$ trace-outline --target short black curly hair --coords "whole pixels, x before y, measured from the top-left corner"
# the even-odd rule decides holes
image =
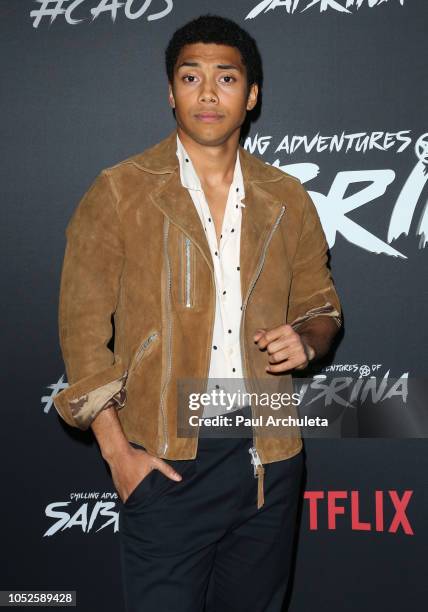
[[[243,63],[246,67],[248,90],[254,82],[261,87],[263,77],[261,57],[256,42],[247,31],[243,29],[235,22],[227,18],[211,14],[206,14],[198,17],[184,25],[175,31],[165,50],[165,65],[169,82],[173,83],[174,68],[181,49],[188,44],[201,43],[213,43],[235,47],[240,51]]]

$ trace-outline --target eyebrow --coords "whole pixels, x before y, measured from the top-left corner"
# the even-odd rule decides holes
[[[218,68],[224,70],[235,70],[239,72],[243,71],[237,66],[232,64],[217,64],[216,68]],[[197,62],[184,61],[181,64],[177,66],[177,70],[184,66],[191,67],[200,67],[201,65]]]

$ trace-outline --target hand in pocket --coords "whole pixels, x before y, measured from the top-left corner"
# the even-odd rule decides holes
[[[159,470],[168,478],[177,482],[182,479],[181,475],[177,472],[166,461],[151,454],[144,450],[135,448],[130,445],[125,451],[119,454],[109,461],[113,483],[123,503],[126,503],[129,497],[150,473],[155,469]]]

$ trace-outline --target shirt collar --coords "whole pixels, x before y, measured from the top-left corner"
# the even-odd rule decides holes
[[[177,149],[176,154],[179,160],[180,176],[182,186],[189,189],[203,192],[199,178],[195,170],[191,160],[177,133]],[[236,195],[236,199],[242,208],[246,206],[240,201],[245,197],[243,178],[240,160],[239,149],[237,153],[234,173],[232,181],[231,188]]]

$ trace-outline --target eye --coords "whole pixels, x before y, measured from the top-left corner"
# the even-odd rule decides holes
[[[189,75],[185,75],[181,78],[186,82],[190,82],[193,83],[194,81],[193,79],[196,79],[195,75],[193,75],[187,74]],[[187,81],[185,80],[187,79],[191,79],[192,80]]]
[[[237,80],[236,79],[236,78],[230,75],[225,75],[220,78],[225,79],[229,79],[225,81],[227,85],[228,84],[229,84]]]

